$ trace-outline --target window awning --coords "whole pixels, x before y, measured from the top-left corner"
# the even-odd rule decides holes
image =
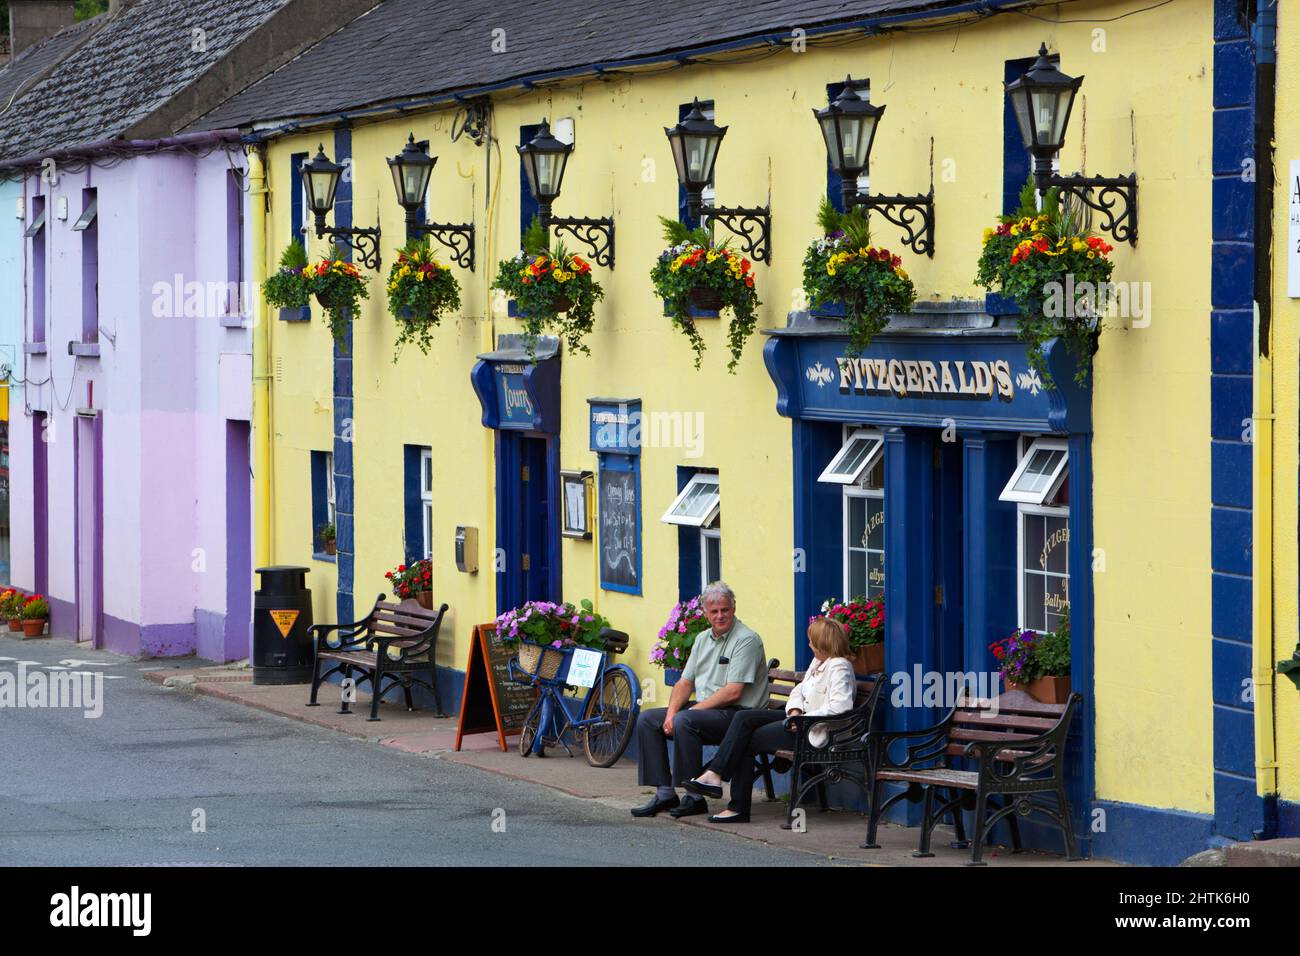
[[[1068,447],[1062,440],[1038,438],[1032,442],[1000,496],[1000,500],[1041,506],[1055,495],[1068,475]]]
[[[696,527],[707,527],[715,521],[720,511],[720,488],[718,476],[712,473],[701,473],[693,476],[682,490],[662,517],[661,522]]]
[[[92,198],[77,221],[73,225],[73,231],[83,231],[89,228],[91,224],[95,221],[97,214],[97,198]]]
[[[878,462],[883,453],[883,438],[878,432],[862,429],[854,431],[818,478],[822,482],[846,485],[856,484],[865,473]]]
[[[38,235],[45,225],[46,217],[46,211],[43,207],[41,211],[26,230],[24,234],[25,238],[33,238]]]

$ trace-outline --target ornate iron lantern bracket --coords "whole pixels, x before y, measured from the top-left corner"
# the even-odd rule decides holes
[[[431,236],[452,252],[451,259],[455,264],[472,272],[475,271],[475,227],[473,223],[455,224],[434,223],[420,224],[408,224],[408,232],[412,237],[423,236]]]
[[[1110,234],[1116,242],[1128,242],[1131,246],[1136,246],[1138,230],[1136,174],[1118,177],[1088,176],[1063,176],[1052,174],[1041,179],[1039,183],[1040,190],[1054,188],[1104,217],[1098,229]]]
[[[935,249],[935,224],[934,195],[932,189],[928,194],[911,196],[895,195],[866,195],[856,194],[848,198],[852,203],[880,213],[888,222],[904,230],[902,242],[914,252],[933,258]]]
[[[548,216],[544,225],[556,233],[567,232],[580,242],[587,246],[595,263],[612,269],[614,265],[615,241],[614,220],[609,217],[596,218],[582,217],[558,217]]]
[[[731,233],[744,241],[744,251],[756,262],[771,263],[771,205],[762,207],[724,207],[702,206],[699,213],[700,221],[707,223],[721,222]]]
[[[381,258],[379,244],[381,232],[380,227],[341,229],[324,227],[324,216],[317,216],[316,233],[318,238],[329,237],[335,246],[349,250],[362,265],[379,272],[381,265]]]

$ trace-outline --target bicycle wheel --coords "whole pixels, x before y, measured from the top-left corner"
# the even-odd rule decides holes
[[[639,709],[635,676],[626,665],[618,665],[603,672],[601,689],[588,696],[582,719],[599,721],[583,729],[583,746],[589,764],[595,767],[610,767],[621,757],[630,742]]]
[[[531,752],[536,735],[540,725],[541,713],[541,701],[539,700],[534,706],[525,721],[520,736],[520,752],[523,757],[528,757]]]

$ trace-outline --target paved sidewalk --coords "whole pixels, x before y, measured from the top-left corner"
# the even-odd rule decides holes
[[[495,733],[466,736],[460,752],[454,752],[456,718],[441,720],[424,711],[407,712],[400,704],[384,702],[380,722],[368,722],[370,695],[358,689],[352,715],[338,715],[339,690],[336,684],[322,686],[319,707],[308,707],[309,685],[254,686],[248,665],[193,666],[195,662],[171,663],[160,660],[161,669],[143,674],[148,680],[183,692],[200,693],[358,737],[411,754],[458,763],[627,810],[645,802],[652,790],[635,784],[635,763],[625,759],[611,769],[592,768],[577,749],[573,759],[554,749],[546,759],[520,756],[517,737],[507,737],[508,750],[502,753]],[[787,804],[780,800],[769,803],[758,796],[754,803],[751,823],[726,826],[708,823],[703,815],[674,821],[666,816],[655,822],[667,826],[695,826],[725,831],[775,847],[809,853],[847,865],[963,866],[970,852],[948,848],[952,830],[944,826],[935,832],[933,859],[914,859],[917,830],[883,823],[878,838],[882,848],[869,851],[858,848],[865,836],[866,820],[862,814],[845,811],[808,811],[806,833],[781,830]],[[1035,852],[1012,855],[1008,849],[991,848],[984,854],[990,866],[1057,866],[1084,867],[1112,865],[1104,861],[1067,863],[1059,856]]]

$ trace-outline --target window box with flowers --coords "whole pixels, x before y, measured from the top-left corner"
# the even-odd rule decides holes
[[[22,616],[22,608],[26,598],[19,590],[9,588],[0,593],[0,618],[8,622],[9,632],[19,632],[23,631]]]
[[[517,256],[500,261],[492,288],[503,291],[517,302],[531,354],[537,337],[549,328],[556,334],[564,337],[569,353],[590,353],[582,339],[593,329],[595,303],[604,298],[604,290],[592,277],[590,264],[581,257],[569,253],[558,240],[551,251],[538,219],[534,219],[524,237],[523,249]]]
[[[1070,623],[1067,615],[1053,632],[1040,633],[1029,629],[1018,630],[1008,637],[990,645],[990,649],[998,662],[1008,691],[1023,691],[1034,699],[1045,703],[1062,704],[1068,702],[1071,691],[1071,664]]]
[[[692,229],[678,221],[660,217],[668,247],[662,252],[649,274],[656,293],[665,300],[667,313],[677,328],[686,335],[695,354],[694,365],[698,370],[705,346],[694,320],[702,312],[718,312],[725,307],[731,309],[733,315],[728,330],[729,372],[734,373],[746,342],[756,326],[756,309],[761,304],[755,289],[753,267],[747,258],[729,249],[726,242],[716,243],[707,227]]]
[[[886,249],[872,246],[866,212],[859,205],[842,214],[823,197],[817,219],[825,235],[810,245],[805,255],[803,289],[812,308],[838,302],[844,309],[843,324],[850,335],[846,355],[856,356],[866,349],[874,337],[885,328],[891,315],[909,313],[916,300],[915,287],[903,267],[901,258]]]
[[[845,625],[848,631],[850,649],[854,652],[854,669],[857,674],[865,676],[883,672],[885,668],[884,649],[885,605],[883,598],[868,599],[864,597],[857,597],[850,600],[837,601],[829,598],[822,604],[820,616],[835,620]]]
[[[673,686],[679,681],[698,635],[710,627],[698,596],[675,605],[665,625],[659,630],[656,644],[650,652],[649,661],[653,665],[664,669],[664,685]]]
[[[432,609],[432,586],[431,577],[432,561],[428,559],[420,559],[409,565],[403,563],[384,574],[392,587],[394,595],[400,600],[415,599],[423,608]]]
[[[584,599],[579,604],[532,601],[504,613],[496,619],[497,635],[504,646],[517,650],[519,666],[525,673],[545,679],[564,680],[567,676],[574,649],[579,647],[603,649],[605,640],[599,635],[610,623],[595,611],[591,600]]]
[[[318,537],[322,545],[324,554],[332,556],[336,554],[337,532],[334,523],[329,523],[322,526],[318,531]]]
[[[389,273],[387,289],[389,312],[396,318],[399,334],[396,342],[395,363],[404,344],[414,342],[426,356],[432,345],[432,329],[439,324],[441,315],[460,308],[460,286],[449,267],[439,262],[433,254],[426,239],[412,239],[399,253]]]
[[[50,610],[48,602],[42,595],[35,594],[28,597],[24,602],[21,613],[23,630],[25,638],[33,638],[43,636],[49,618]]]
[[[1011,215],[999,217],[999,226],[986,228],[975,280],[979,285],[1014,302],[1019,311],[1018,328],[1030,363],[1046,384],[1052,382],[1042,353],[1049,339],[1061,338],[1076,363],[1076,383],[1085,385],[1101,331],[1101,318],[1109,304],[1109,282],[1114,266],[1108,257],[1114,247],[1086,231],[1076,217],[1061,205],[1057,189],[1047,190],[1039,212],[1032,177],[1022,191],[1019,208]]]
[[[265,279],[262,284],[263,296],[268,305],[281,309],[281,318],[289,318],[285,313],[297,314],[309,305],[311,290],[311,281],[307,274],[307,257],[302,243],[295,239],[285,249],[280,258],[278,271]]]

